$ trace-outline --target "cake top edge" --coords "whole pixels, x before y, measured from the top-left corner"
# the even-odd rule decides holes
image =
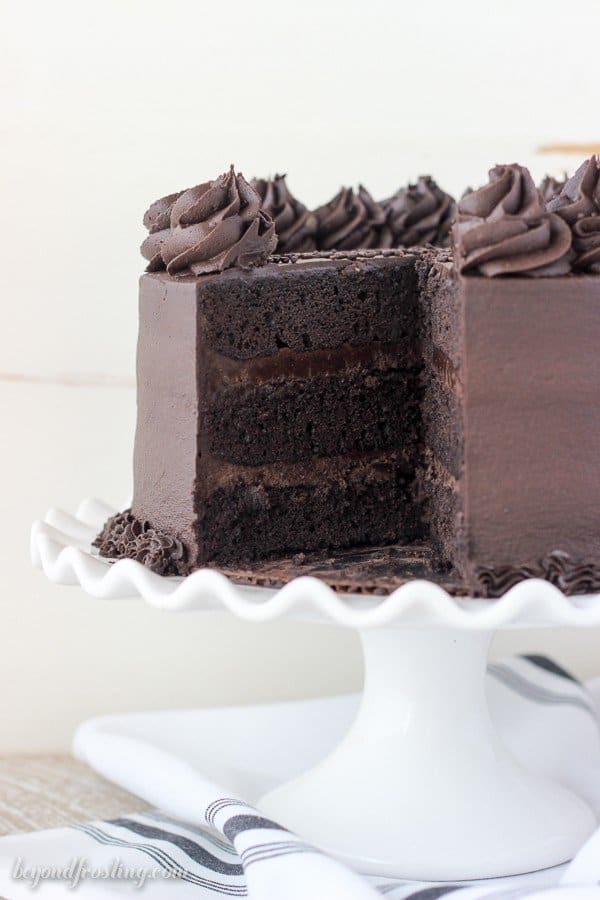
[[[427,245],[414,247],[345,251],[310,251],[282,254],[271,254],[262,266],[244,270],[235,266],[221,272],[207,273],[199,276],[185,271],[171,275],[165,270],[145,271],[140,278],[150,278],[177,283],[190,283],[212,281],[216,278],[257,277],[271,275],[290,270],[326,269],[332,266],[338,269],[350,266],[397,262],[411,264],[422,264],[428,268],[435,266],[452,267],[452,254],[448,248],[440,248]]]
[[[280,265],[325,260],[347,262],[366,260],[394,258],[412,258],[417,255],[428,256],[442,262],[451,262],[452,256],[449,248],[442,248],[431,245],[413,245],[394,248],[380,248],[348,250],[326,250],[298,253],[274,254],[269,258],[269,262]]]

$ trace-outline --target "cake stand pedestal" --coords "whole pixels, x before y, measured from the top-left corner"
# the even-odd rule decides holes
[[[386,598],[339,596],[313,577],[299,578],[279,590],[239,587],[214,570],[200,570],[184,579],[159,577],[132,560],[111,564],[90,553],[90,541],[113,509],[97,502],[86,501],[74,517],[53,509],[32,531],[33,560],[54,583],[79,584],[87,593],[108,599],[139,596],[153,606],[173,611],[225,608],[247,621],[262,622],[290,616],[307,621],[334,623],[358,630],[364,651],[365,688],[357,718],[342,742],[311,770],[269,792],[257,804],[264,813],[361,872],[418,880],[460,880],[514,875],[554,866],[569,860],[597,826],[594,815],[582,800],[560,785],[524,770],[505,748],[495,733],[487,708],[484,677],[488,650],[494,630],[510,627],[600,626],[600,597],[567,598],[549,583],[535,579],[522,582],[497,601],[457,601],[432,582],[413,580]]]
[[[514,760],[496,736],[488,712],[484,688],[484,674],[492,632],[436,628],[392,628],[360,631],[365,663],[365,685],[358,716],[342,743],[313,770],[268,793],[258,806],[270,816],[361,871],[415,879],[452,880],[510,875],[546,868],[570,859],[595,827],[591,812],[580,799],[559,785],[528,773]]]

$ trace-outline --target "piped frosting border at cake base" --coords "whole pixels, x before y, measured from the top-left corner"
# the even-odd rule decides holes
[[[478,567],[475,571],[475,576],[483,597],[498,598],[521,581],[531,578],[540,578],[551,583],[567,595],[575,595],[600,592],[600,565],[590,560],[575,560],[566,552],[554,550],[536,564],[522,565],[507,565],[495,567]]]
[[[335,555],[298,553],[289,558],[236,566],[213,566],[237,583],[268,587],[280,587],[300,575],[311,575],[321,579],[334,590],[343,593],[383,595],[389,593],[412,577],[426,578],[441,583],[452,596],[463,596],[468,593],[480,598],[497,599],[521,581],[531,578],[539,578],[547,581],[569,596],[600,592],[600,565],[590,560],[575,560],[566,552],[555,550],[535,564],[491,567],[478,567],[475,572],[475,584],[472,591],[453,573],[441,576],[432,569],[429,555],[423,546],[375,547],[336,551]],[[134,559],[161,576],[189,574],[185,548],[176,537],[153,528],[150,523],[136,518],[128,509],[109,518],[93,544],[99,551],[99,555],[110,560]]]
[[[187,552],[182,542],[176,538],[152,527],[149,522],[138,519],[128,509],[109,518],[92,544],[98,549],[100,556],[114,560],[131,559],[138,561],[157,574],[162,575],[187,575]]]

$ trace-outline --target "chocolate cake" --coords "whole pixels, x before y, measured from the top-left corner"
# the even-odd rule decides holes
[[[515,165],[492,168],[488,184],[455,202],[427,177],[379,203],[364,189],[345,189],[312,214],[289,193],[283,179],[246,181],[232,169],[219,179],[157,201],[144,216],[150,235],[141,247],[149,266],[140,283],[140,324],[137,365],[138,403],[132,508],[109,521],[97,541],[101,553],[112,558],[132,557],[165,574],[185,574],[202,565],[214,565],[240,581],[277,585],[298,574],[314,573],[339,590],[387,592],[411,576],[435,578],[455,593],[496,597],[523,577],[544,576],[571,594],[600,589],[600,200],[600,166],[594,157],[547,204],[526,169]],[[453,220],[454,250],[445,248]],[[427,245],[403,247],[421,237]]]

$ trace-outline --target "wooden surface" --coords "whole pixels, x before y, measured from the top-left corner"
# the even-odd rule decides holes
[[[111,818],[149,808],[143,801],[112,785],[83,764],[66,754],[21,754],[17,755],[0,755],[0,834],[4,835],[52,828],[93,819]]]

